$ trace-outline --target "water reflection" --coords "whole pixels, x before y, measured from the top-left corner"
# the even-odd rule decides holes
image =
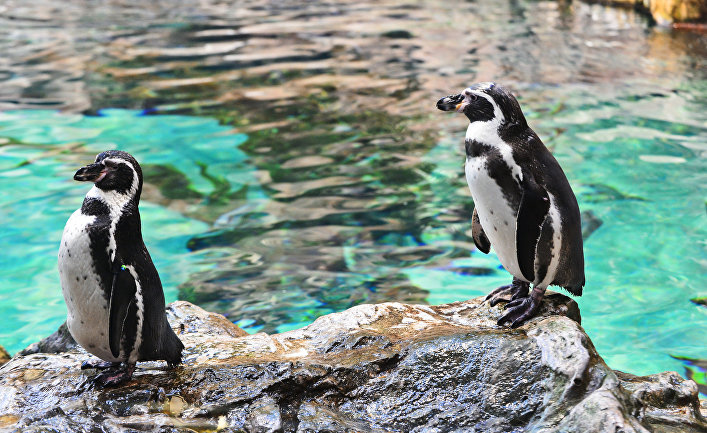
[[[175,254],[188,254],[191,266],[180,287],[180,296],[222,313],[252,330],[284,330],[364,301],[446,302],[478,295],[509,280],[494,257],[475,253],[467,222],[472,208],[461,167],[464,120],[434,112],[436,98],[476,81],[495,79],[516,90],[531,123],[567,169],[585,212],[589,271],[594,278],[583,301],[584,324],[611,366],[641,373],[678,368],[669,354],[705,359],[707,354],[693,344],[663,343],[663,334],[675,332],[674,318],[681,315],[696,323],[705,322],[687,301],[704,281],[695,279],[701,265],[688,258],[700,255],[699,245],[688,243],[678,251],[683,260],[671,258],[668,248],[646,254],[639,248],[651,242],[683,245],[686,232],[699,239],[705,210],[700,197],[685,192],[696,190],[705,154],[705,90],[707,42],[700,34],[654,30],[635,12],[576,2],[346,1],[332,3],[288,1],[200,2],[174,1],[140,2],[129,0],[91,5],[71,0],[57,6],[45,1],[7,0],[0,9],[0,109],[54,108],[67,113],[98,114],[111,107],[134,109],[147,115],[102,142],[76,136],[68,117],[46,116],[38,123],[51,126],[33,135],[0,128],[0,150],[24,154],[37,165],[49,160],[65,168],[97,146],[139,146],[138,156],[147,166],[144,199],[209,227],[194,233]],[[625,280],[626,275],[650,274],[653,280],[635,279],[664,295],[665,286],[675,286],[672,310],[656,313],[663,323],[638,323],[653,292]],[[186,141],[181,134],[201,127],[201,119],[185,116],[175,123],[160,123],[166,113],[212,117],[224,125],[207,140],[197,134]],[[691,220],[684,225],[656,213],[658,205]],[[604,260],[608,247],[628,253],[615,261]],[[622,236],[643,225],[650,218],[646,236]],[[95,135],[108,126],[97,122]],[[39,171],[37,176],[60,176]]]

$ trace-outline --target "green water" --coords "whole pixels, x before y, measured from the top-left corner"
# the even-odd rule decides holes
[[[577,298],[582,312],[583,324],[599,351],[613,368],[645,373],[667,370],[681,371],[681,365],[669,355],[704,359],[707,352],[705,333],[707,318],[706,310],[689,301],[707,293],[705,242],[707,238],[707,217],[705,211],[705,186],[707,182],[707,107],[704,88],[677,91],[646,91],[644,95],[628,94],[637,88],[605,89],[610,95],[597,96],[592,89],[579,87],[563,89],[562,108],[551,115],[531,112],[529,117],[544,137],[559,129],[564,132],[549,142],[571,182],[583,211],[591,210],[604,223],[585,242],[587,284],[583,298]],[[448,302],[485,293],[488,288],[507,283],[508,277],[503,272],[489,277],[461,277],[440,269],[433,273],[422,267],[409,270],[412,281],[430,289],[430,303]],[[453,265],[498,266],[497,258],[475,253]],[[457,135],[433,150],[435,161],[453,152],[462,135]],[[453,175],[457,168],[450,165],[446,173]]]
[[[68,216],[79,207],[89,186],[72,180],[73,172],[86,163],[91,162],[96,153],[106,149],[119,148],[138,155],[150,152],[149,164],[170,166],[189,177],[192,191],[210,193],[214,188],[207,178],[200,174],[199,164],[207,164],[209,171],[226,180],[237,190],[254,183],[251,168],[244,163],[245,155],[236,148],[247,138],[241,134],[222,134],[229,129],[210,119],[182,116],[140,116],[138,111],[105,110],[100,117],[60,114],[52,111],[26,110],[0,113],[0,137],[6,138],[0,148],[0,188],[4,192],[0,201],[0,214],[2,218],[0,269],[4,277],[0,293],[0,317],[0,339],[9,351],[14,352],[53,332],[66,316],[56,268],[57,244]],[[187,251],[185,246],[190,237],[207,230],[208,225],[170,209],[143,201],[141,205],[145,239],[160,273],[168,302],[176,300],[176,286],[202,268]],[[47,152],[58,147],[81,143],[81,151],[68,155],[47,156]],[[152,171],[150,166],[145,166],[146,176]]]
[[[585,329],[610,367],[642,375],[672,369],[705,381],[700,369],[707,357],[707,309],[689,300],[707,295],[707,220],[705,199],[707,142],[707,40],[703,34],[657,28],[636,12],[577,1],[403,2],[242,1],[237,8],[220,1],[156,2],[149,8],[133,0],[87,8],[79,0],[66,0],[59,9],[41,0],[11,0],[0,14],[0,224],[0,343],[12,353],[54,331],[65,315],[56,269],[56,250],[66,218],[79,206],[88,186],[72,181],[73,172],[103,150],[116,147],[133,153],[143,166],[145,185],[141,206],[145,240],[163,280],[168,301],[186,299],[223,314],[249,331],[280,332],[302,326],[322,315],[366,302],[394,301],[435,304],[477,297],[510,280],[495,256],[474,252],[469,223],[472,207],[462,168],[465,119],[435,110],[435,100],[477,81],[495,80],[514,89],[531,124],[560,161],[578,197],[584,216],[587,287],[579,301]]]
[[[560,128],[564,132],[548,142],[571,180],[583,211],[591,210],[603,223],[585,242],[587,285],[580,303],[584,327],[611,367],[641,373],[682,369],[675,357],[707,358],[703,329],[707,324],[705,309],[690,302],[690,298],[706,295],[705,254],[706,227],[704,189],[707,180],[704,157],[707,129],[702,122],[704,101],[687,91],[648,94],[643,97],[622,97],[616,88],[611,98],[593,96],[590,88],[578,87],[560,97],[563,108],[548,116],[542,106],[526,111],[542,136]],[[243,199],[267,210],[268,193],[263,192],[245,153],[238,149],[249,139],[207,118],[168,115],[144,116],[135,111],[107,110],[97,117],[59,114],[51,111],[21,111],[0,113],[0,135],[8,143],[1,147],[0,185],[4,192],[0,204],[3,218],[2,247],[3,301],[0,340],[13,352],[53,331],[65,316],[56,270],[56,246],[66,219],[79,204],[88,186],[71,181],[73,171],[103,148],[122,148],[139,156],[149,177],[152,165],[170,166],[190,179],[188,188],[205,201],[219,186],[212,177],[228,182],[230,192],[248,190]],[[367,273],[378,277],[398,272],[409,278],[409,284],[428,292],[425,301],[434,304],[462,300],[485,294],[491,288],[509,282],[495,255],[446,253],[455,239],[455,230],[468,230],[464,223],[427,225],[417,235],[394,230],[374,243],[344,241],[343,257],[351,286],[367,283]],[[194,274],[209,272],[208,254],[219,254],[219,248],[190,252],[186,246],[192,237],[215,231],[208,224],[143,200],[142,207],[145,238],[163,278],[168,301],[176,300],[176,287]],[[459,145],[464,129],[441,138],[419,161],[429,173],[407,188],[420,199],[436,197],[420,206],[439,219],[465,195]],[[338,309],[322,301],[309,301],[295,290],[284,307],[291,321],[275,324],[280,331],[300,326],[318,315]],[[48,150],[78,142],[85,143],[80,154],[41,156]],[[395,257],[384,262],[365,259],[399,252],[400,248],[409,248],[413,258]],[[671,121],[661,120],[661,112],[645,115],[645,106],[670,106]],[[236,320],[247,327],[256,323],[245,307]],[[420,246],[436,251],[425,259],[419,253]],[[470,275],[465,269],[482,269],[486,275]],[[199,164],[207,164],[211,176],[199,170]],[[268,217],[256,217],[261,231]],[[235,222],[245,227],[253,223]]]

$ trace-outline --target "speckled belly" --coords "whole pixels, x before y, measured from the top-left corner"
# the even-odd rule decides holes
[[[93,259],[90,252],[90,239],[86,228],[95,222],[95,217],[82,215],[78,209],[70,218],[65,227],[59,251],[58,262],[62,291],[67,307],[67,326],[71,334],[78,343],[90,353],[104,360],[114,362],[121,361],[111,354],[108,337],[108,302],[103,295],[100,278],[93,267]]]
[[[504,268],[515,277],[525,280],[519,268],[516,250],[516,218],[517,212],[512,209],[504,198],[503,192],[495,180],[488,175],[484,157],[468,158],[465,165],[466,177],[475,205],[481,225],[485,233]]]

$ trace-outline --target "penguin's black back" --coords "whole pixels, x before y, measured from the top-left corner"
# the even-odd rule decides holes
[[[134,209],[123,215],[118,223],[116,233],[117,254],[124,263],[132,265],[139,276],[143,303],[143,322],[141,343],[138,352],[138,361],[165,360],[171,364],[181,364],[181,353],[184,347],[182,343],[171,328],[166,318],[164,293],[160,278],[142,238],[140,216],[136,205]],[[137,309],[133,304],[128,311],[128,318],[123,338],[130,348],[134,342],[134,337],[137,333],[136,325]]]
[[[114,227],[109,206],[100,196],[88,195],[84,200],[81,210],[82,214],[95,216],[94,222],[87,228],[90,241],[90,251],[94,269],[99,279],[99,286],[108,305],[112,302],[127,304],[127,314],[120,331],[120,345],[124,350],[126,358],[132,352],[139,335],[140,344],[137,353],[137,361],[164,360],[173,365],[181,362],[181,353],[184,346],[171,328],[166,318],[164,293],[158,273],[143,241],[141,230],[141,220],[138,207],[142,185],[142,175],[140,167],[136,160],[128,154],[118,151],[108,151],[98,155],[97,160],[110,157],[126,160],[134,168],[139,180],[135,195],[121,208]],[[121,265],[132,266],[139,281],[140,292],[135,294],[142,297],[142,329],[138,330],[138,306],[135,298],[125,299],[126,287],[117,287],[111,299],[116,272],[128,272],[119,268]],[[114,230],[116,252],[110,250],[110,233]],[[128,189],[124,187],[117,192],[125,193]],[[112,179],[120,182],[126,179]],[[111,258],[115,252],[115,260]],[[132,283],[132,275],[128,280]]]
[[[562,223],[562,243],[560,253],[560,262],[554,279],[550,284],[561,286],[574,295],[581,295],[585,283],[584,268],[583,245],[581,230],[581,219],[578,203],[565,174],[558,162],[533,130],[526,123],[520,131],[504,131],[501,137],[512,146],[517,163],[529,171],[537,183],[554,196],[555,203],[559,210]]]

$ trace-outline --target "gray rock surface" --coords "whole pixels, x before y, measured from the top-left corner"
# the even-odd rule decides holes
[[[60,353],[37,353],[17,356],[0,368],[0,431],[50,431],[95,432],[131,431],[184,432],[212,430],[235,432],[594,432],[702,432],[707,428],[699,407],[696,384],[670,372],[641,378],[608,369],[579,324],[577,304],[563,295],[549,294],[538,317],[516,330],[497,327],[494,322],[503,313],[500,305],[493,308],[479,299],[439,306],[425,306],[394,303],[358,306],[343,312],[324,316],[302,329],[274,335],[246,333],[221,316],[181,301],[168,306],[168,319],[186,345],[184,365],[172,370],[157,362],[141,363],[132,381],[118,388],[101,388],[93,384],[94,370],[80,371],[80,363],[91,356],[79,348]]]

